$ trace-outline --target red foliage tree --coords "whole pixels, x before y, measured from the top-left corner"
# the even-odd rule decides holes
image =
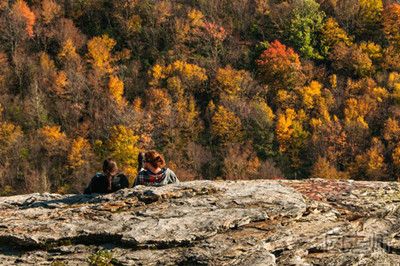
[[[299,56],[292,48],[286,46],[279,41],[275,40],[270,44],[269,48],[264,51],[256,62],[262,79],[267,83],[275,84],[278,82],[283,86],[291,86],[299,81],[299,76],[301,69],[301,65],[300,61]]]

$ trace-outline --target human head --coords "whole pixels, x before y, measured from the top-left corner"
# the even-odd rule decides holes
[[[103,173],[107,175],[113,176],[118,173],[118,168],[116,162],[109,158],[109,159],[104,160],[103,165]]]
[[[162,155],[157,152],[153,150],[152,150],[145,153],[145,167],[146,165],[150,165],[155,169],[164,167],[165,165],[165,161]]]

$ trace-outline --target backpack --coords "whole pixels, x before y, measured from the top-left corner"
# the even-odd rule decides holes
[[[111,182],[111,190],[112,191],[108,190],[108,180],[106,176],[102,173],[96,173],[96,175],[92,177],[92,178],[88,186],[84,191],[84,194],[88,194],[97,193],[101,194],[114,192],[120,189],[127,188],[129,187],[129,181],[126,175],[120,173],[114,176]]]
[[[114,192],[121,189],[128,188],[129,186],[129,181],[127,176],[122,173],[119,173],[113,177],[112,184],[112,192]]]

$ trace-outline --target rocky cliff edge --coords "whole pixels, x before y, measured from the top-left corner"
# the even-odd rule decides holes
[[[195,181],[155,188],[141,186],[106,195],[78,195],[34,194],[0,198],[0,265],[82,265],[108,263],[116,265],[324,265],[396,265],[400,264],[400,191],[398,183],[347,181],[332,181],[312,179],[301,181],[277,180],[231,181]]]

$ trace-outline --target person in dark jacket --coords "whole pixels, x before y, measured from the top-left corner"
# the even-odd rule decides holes
[[[84,194],[88,194],[97,193],[101,194],[114,192],[120,189],[127,188],[129,187],[129,181],[127,177],[123,174],[119,172],[116,162],[111,159],[106,159],[103,163],[103,173],[97,173],[91,180],[88,186],[84,191]]]
[[[155,151],[149,151],[144,154],[144,166],[139,172],[136,178],[133,186],[141,185],[152,186],[162,186],[168,184],[175,183],[179,183],[178,179],[174,172],[168,168],[165,167],[165,161],[163,156]]]

